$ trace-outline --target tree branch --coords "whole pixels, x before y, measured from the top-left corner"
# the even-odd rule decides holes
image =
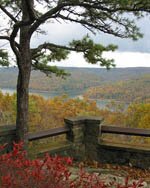
[[[0,9],[12,20],[16,23],[17,21],[18,20],[14,17],[13,16],[10,12],[5,9],[2,5],[0,5]]]
[[[103,25],[100,25],[100,23],[98,24],[92,23],[82,19],[80,20],[75,19],[64,16],[59,14],[59,15],[57,16],[63,20],[67,20],[73,22],[78,23],[82,25],[91,31],[94,32],[93,29],[95,29],[99,31],[103,31],[101,32],[111,34],[118,37],[125,38],[125,36],[117,31],[116,32],[112,29],[110,29],[112,28],[107,26],[109,25],[104,23]]]
[[[17,50],[15,43],[16,45],[15,39],[19,30],[19,28],[20,22],[19,22],[15,24],[14,27],[14,28],[10,36],[10,40],[8,41],[10,41],[10,45],[13,51],[16,56],[17,59],[21,58],[20,57],[20,53],[18,49]],[[17,62],[19,62],[18,60]]]
[[[27,9],[29,16],[30,20],[33,21],[36,19],[36,18],[33,7],[33,0],[25,0]]]
[[[32,53],[32,55],[34,55],[38,53],[39,51],[40,53],[42,49],[47,49],[51,50],[52,48],[56,48],[72,51],[83,52],[83,50],[79,50],[75,48],[67,46],[52,44],[54,43],[45,43],[40,45],[36,48],[31,49]]]
[[[102,53],[108,51],[114,51],[117,47],[113,45],[104,46],[100,44],[96,44],[90,39],[88,35],[81,40],[73,40],[69,45],[69,46],[58,45],[50,43],[45,43],[39,46],[31,51],[32,57],[33,60],[40,59],[41,52],[46,54],[45,55],[43,54],[43,62],[47,62],[55,60],[58,60],[56,59],[57,55],[56,53],[58,50],[58,56],[59,54],[59,49],[70,51],[82,52],[84,56],[85,59],[90,63],[95,64],[100,61],[100,65],[105,66],[105,64],[107,68],[109,68],[114,65],[112,60],[106,60],[102,57]],[[50,50],[51,51],[50,55],[48,54],[46,50]],[[43,49],[45,49],[45,52],[44,51]],[[65,56],[64,56],[65,58],[67,57]],[[54,57],[53,55],[54,52]],[[56,58],[55,56],[56,54]],[[62,60],[62,57],[61,58]]]
[[[10,37],[6,36],[0,36],[0,40],[8,40],[10,43]],[[15,42],[15,45],[19,50],[20,48],[19,44],[15,41],[13,42]]]
[[[50,10],[50,11],[47,12],[37,19],[33,25],[31,27],[29,31],[29,32],[31,36],[33,32],[43,23],[50,18],[55,18],[57,13],[61,10],[62,10],[62,9],[64,6],[64,4],[60,4],[58,5]]]
[[[127,37],[130,35],[126,36],[122,35],[124,34],[117,32],[120,30],[114,30],[110,28],[108,24],[103,24],[102,27],[99,23],[97,24],[93,23],[88,20],[86,22],[86,11],[92,10],[96,10],[100,14],[108,13],[110,14],[119,12],[117,13],[123,14],[123,12],[131,12],[136,13],[140,11],[143,12],[150,12],[150,5],[147,1],[143,6],[143,2],[139,1],[134,3],[135,2],[130,3],[129,5],[127,4],[117,4],[116,1],[94,1],[89,0],[85,1],[58,1],[58,2],[57,6],[53,8],[49,11],[44,14],[35,21],[35,23],[31,26],[30,33],[31,34],[43,23],[47,20],[51,18],[62,18],[62,19],[78,23],[82,25],[91,31],[94,32],[93,30],[96,29],[102,31],[102,32],[115,35],[115,36],[123,38],[123,37]],[[79,7],[85,9],[85,15],[79,13],[74,11],[70,11],[71,6],[72,7]],[[74,15],[75,16],[76,14],[79,18],[80,16],[84,19],[77,20],[77,19],[73,17],[71,18],[70,14]],[[60,12],[61,11],[68,11],[68,15],[63,16]],[[99,16],[96,21],[101,21]],[[89,18],[93,18],[91,17],[89,16]],[[124,24],[124,28],[126,27]],[[118,23],[119,25],[119,20]]]
[[[10,37],[6,36],[0,36],[0,40],[6,40],[10,41]]]
[[[113,4],[113,1],[109,2],[101,1],[97,2],[99,1],[94,1],[92,2],[91,0],[88,2],[89,1],[85,2],[66,2],[65,6],[79,6],[87,9],[91,9],[91,8],[103,11],[111,12],[111,13],[120,11],[133,12],[142,11],[146,12],[150,12],[150,3],[147,1],[145,4],[143,1],[136,3],[132,2],[134,3],[127,5],[128,4],[123,5],[117,4],[115,0]],[[121,6],[118,6],[119,5]]]
[[[44,65],[38,61],[36,59],[34,63],[32,62],[33,71],[34,70],[39,70],[44,73],[48,76],[50,76],[52,73],[59,77],[65,78],[65,77],[70,75],[70,74],[65,72],[64,69],[57,68],[56,66]]]

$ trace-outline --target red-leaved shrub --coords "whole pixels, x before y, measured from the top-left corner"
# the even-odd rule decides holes
[[[116,182],[112,182],[106,183],[101,180],[100,177],[95,174],[90,174],[84,171],[82,168],[80,169],[77,177],[73,179],[70,172],[69,167],[72,163],[72,159],[69,157],[52,157],[47,154],[44,158],[40,159],[30,160],[26,157],[26,152],[22,150],[23,146],[22,142],[18,143],[20,144],[14,143],[13,151],[9,153],[0,155],[0,188],[114,188],[135,188],[142,187],[142,181],[130,183],[127,177],[125,180],[124,185],[117,184]],[[5,146],[0,146],[0,150],[3,150]]]

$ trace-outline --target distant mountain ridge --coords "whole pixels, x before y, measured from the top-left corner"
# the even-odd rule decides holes
[[[89,88],[106,84],[111,84],[120,81],[130,80],[134,79],[138,79],[142,76],[146,75],[150,75],[150,67],[146,67],[126,68],[114,68],[108,71],[108,70],[101,68],[84,68],[64,67],[59,67],[63,69],[64,69],[72,75],[68,77],[65,80],[57,77],[56,78],[53,74],[50,78],[46,76],[42,73],[38,71],[32,71],[32,73],[30,83],[30,89],[41,90],[53,92],[61,92],[63,93],[69,90],[74,91],[79,91],[83,92]],[[17,68],[11,68],[0,68],[0,88],[14,88],[16,87],[17,79]]]
[[[127,103],[138,102],[150,102],[150,74],[146,74],[142,76],[140,76],[137,78],[126,80],[121,81],[117,81],[113,83],[109,83],[109,84],[106,83],[100,86],[92,87],[91,87],[84,93],[84,97],[85,96],[92,99],[109,99],[117,101],[123,101]]]

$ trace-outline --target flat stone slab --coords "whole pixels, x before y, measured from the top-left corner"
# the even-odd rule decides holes
[[[106,184],[110,184],[108,183],[113,182],[120,184],[124,184],[125,178],[130,175],[125,171],[123,170],[119,171],[119,173],[115,170],[96,168],[84,167],[84,169],[86,172],[90,174],[90,173],[94,173],[99,176],[101,180],[106,182]],[[78,176],[79,168],[77,167],[71,167],[70,170],[72,173],[71,177],[72,179],[76,179]],[[140,188],[150,188],[150,179],[148,180],[144,180],[142,184],[144,185]],[[139,181],[137,180],[139,179],[135,179],[131,178],[130,181],[130,183],[135,182]]]

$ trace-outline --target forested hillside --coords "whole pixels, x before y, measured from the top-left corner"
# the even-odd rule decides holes
[[[50,78],[45,76],[44,74],[38,71],[32,71],[31,79],[30,84],[30,89],[42,90],[46,91],[55,92],[60,92],[61,94],[71,90],[72,91],[78,91],[82,93],[87,89],[91,87],[99,86],[103,85],[102,86],[104,89],[108,87],[108,89],[106,92],[110,90],[111,87],[118,89],[118,85],[124,85],[124,83],[128,84],[129,83],[130,84],[129,88],[126,85],[125,90],[126,88],[131,89],[132,86],[139,87],[136,85],[140,85],[141,87],[145,87],[145,88],[149,86],[149,81],[148,83],[150,72],[150,68],[115,68],[108,71],[105,69],[97,68],[64,68],[67,72],[71,74],[71,75],[66,78],[65,80],[61,78],[56,77],[52,74]],[[15,68],[1,68],[0,71],[0,88],[15,88],[16,86],[17,74],[17,69]],[[149,90],[146,90],[142,88],[141,89],[145,94],[145,91],[150,94]],[[124,88],[124,86],[119,86],[120,90]],[[129,80],[125,83],[124,80]],[[110,97],[105,97],[108,98],[112,98]],[[105,91],[102,92],[105,93]],[[124,89],[123,92],[124,94]]]
[[[119,101],[123,101],[128,103],[135,102],[141,102],[150,101],[150,74],[144,74],[146,75],[135,77],[136,78],[126,80],[118,81],[111,83],[104,84],[96,87],[92,87],[87,90],[84,95],[86,97],[96,99],[111,99]]]
[[[101,75],[95,74],[87,69],[68,68],[64,68],[67,70],[65,71],[71,74],[71,75],[66,77],[66,79],[61,78],[53,75],[47,76],[44,74],[38,71],[32,71],[31,79],[30,84],[30,89],[40,90],[45,91],[56,92],[60,92],[62,93],[68,91],[68,90],[81,91],[88,88],[92,86],[98,86],[101,81],[102,80]],[[16,87],[17,73],[17,69],[15,68],[8,68],[4,69],[0,69],[0,88],[14,88]]]
[[[114,69],[108,71],[104,69],[73,68],[67,68],[65,70],[72,74],[65,80],[52,76],[51,78],[45,77],[42,73],[33,71],[30,86],[31,89],[42,90],[53,92],[57,92],[62,94],[70,90],[74,91],[78,91],[81,93],[85,93],[85,97],[83,100],[79,99],[72,99],[65,96],[57,97],[49,99],[45,99],[40,96],[34,95],[30,95],[29,114],[29,126],[30,131],[34,131],[41,130],[62,125],[65,117],[80,116],[99,116],[104,117],[106,124],[118,126],[142,128],[149,128],[150,118],[150,68],[136,68]],[[12,95],[0,93],[0,125],[11,124],[15,124],[16,114],[16,94]],[[12,68],[10,69],[0,69],[0,88],[15,88],[16,85],[17,69]],[[89,100],[86,98],[103,99],[111,99],[123,101],[127,103],[137,102],[139,103],[133,103],[126,107],[114,102],[104,109],[100,107],[98,108],[94,100]],[[130,139],[129,141],[128,137],[117,137],[119,140],[135,142],[137,138]],[[149,144],[150,139],[142,139],[137,141],[140,143]],[[116,136],[111,137],[112,140],[117,141]]]

